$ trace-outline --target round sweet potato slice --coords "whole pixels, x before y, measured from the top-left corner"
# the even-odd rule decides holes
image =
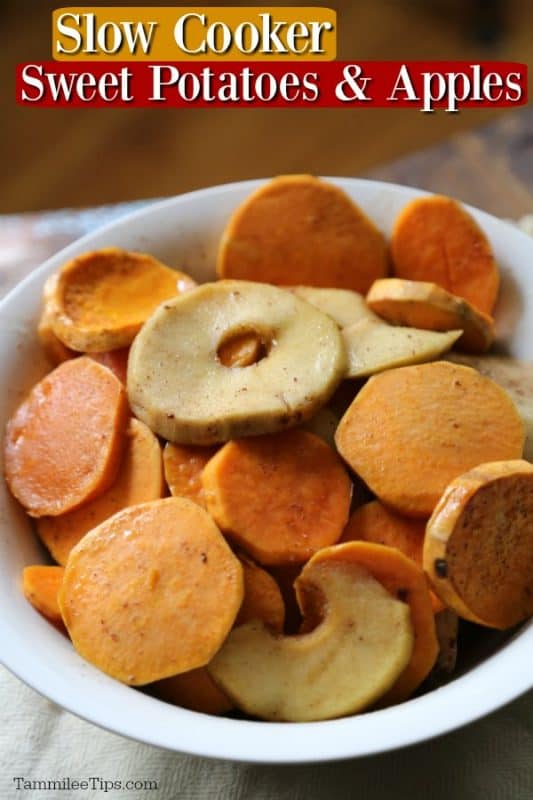
[[[480,624],[500,629],[509,628],[533,615],[533,465],[522,460],[482,464],[455,479],[446,489],[428,523],[424,549],[424,566],[437,593],[459,616]]]
[[[34,565],[23,568],[23,591],[26,598],[34,607],[40,613],[55,624],[63,626],[61,614],[58,602],[58,593],[61,586],[64,574],[64,568],[60,566],[40,565]]]
[[[9,488],[31,516],[58,515],[71,510],[101,494],[112,484],[116,476],[125,443],[125,432],[128,420],[128,407],[124,387],[109,370],[86,356],[66,361],[50,373],[32,389],[28,397],[18,408],[8,423],[5,441],[5,474]]]
[[[462,297],[480,311],[490,315],[493,311],[499,288],[499,271],[490,245],[485,235],[473,218],[461,205],[451,198],[442,196],[429,196],[413,200],[405,207],[396,220],[392,234],[391,247],[394,274],[399,278],[418,281],[431,281],[455,295]]]
[[[196,502],[202,507],[206,508],[205,493],[201,479],[202,472],[205,466],[217,451],[218,447],[203,447],[191,445],[179,445],[167,442],[163,452],[164,474],[170,492],[173,496],[186,497]]]
[[[76,650],[87,660],[112,677],[130,685],[142,685],[206,665],[221,645],[233,624],[243,599],[243,577],[240,563],[207,513],[192,501],[182,498],[166,498],[128,508],[107,520],[84,537],[69,555],[59,599],[63,619]]]
[[[405,280],[394,278],[377,280],[371,288],[367,296],[367,303],[374,312],[391,324],[439,332],[462,330],[462,334],[456,344],[457,349],[472,353],[482,353],[489,349],[494,340],[494,322],[491,317],[478,310],[465,300],[430,282]]]
[[[84,352],[99,352],[129,346],[145,321],[160,303],[195,286],[195,282],[189,276],[165,266],[151,255],[127,251],[117,248],[107,248],[82,254],[64,265],[59,272],[47,299],[51,325],[56,336],[71,349]]]
[[[283,285],[301,284],[310,287],[321,287],[349,289],[365,294],[375,279],[386,276],[388,269],[387,246],[383,235],[370,220],[341,189],[329,183],[308,175],[289,175],[275,178],[258,189],[235,211],[223,235],[217,262],[217,272],[220,278],[234,278]]]
[[[448,483],[462,473],[486,461],[521,458],[524,444],[524,426],[513,402],[502,388],[470,368],[445,362],[433,363],[394,369],[371,378],[359,393],[341,421],[336,434],[337,447],[341,455],[383,503],[408,516],[429,517]]]
[[[72,549],[88,532],[122,509],[163,497],[165,488],[163,477],[161,448],[157,438],[143,423],[133,417],[129,423],[126,433],[126,442],[124,452],[117,476],[111,487],[98,497],[71,511],[56,517],[42,517],[37,520],[37,532],[55,560],[60,564],[65,564]]]
[[[208,463],[202,472],[202,482],[206,493],[207,509],[227,536],[260,564],[277,565],[305,561],[319,549],[336,542],[340,536],[348,518],[351,494],[351,482],[343,465],[336,453],[320,438],[306,431],[299,429],[278,434],[228,442]]]

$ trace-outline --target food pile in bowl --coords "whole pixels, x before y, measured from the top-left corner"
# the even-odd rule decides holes
[[[23,574],[23,591],[36,610],[67,634],[81,657],[115,679],[177,705],[209,714],[243,713],[256,720],[311,721],[341,717],[402,702],[454,673],[459,619],[501,631],[521,623],[533,614],[533,406],[527,395],[532,365],[488,353],[494,341],[493,312],[499,289],[499,271],[486,236],[466,210],[448,197],[421,197],[407,204],[396,220],[390,242],[340,188],[310,176],[284,176],[263,185],[234,212],[220,241],[216,281],[201,285],[150,255],[111,248],[86,253],[63,265],[45,284],[39,335],[53,368],[31,391],[9,420],[5,438],[5,477],[10,490],[29,515],[55,564],[27,566]]]

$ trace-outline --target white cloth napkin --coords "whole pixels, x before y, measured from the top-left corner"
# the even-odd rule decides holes
[[[127,740],[102,730],[62,710],[27,687],[0,667],[0,800],[120,800],[291,800],[390,800],[533,800],[533,692],[486,718],[458,731],[407,749],[368,758],[315,766],[268,766],[246,765],[184,756]],[[94,779],[94,787],[87,790],[60,788],[25,790],[19,778],[28,781],[57,781],[61,783]],[[108,788],[117,781],[145,782],[144,788]],[[104,792],[104,781],[110,782]]]

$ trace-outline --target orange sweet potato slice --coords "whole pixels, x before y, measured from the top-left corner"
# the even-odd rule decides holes
[[[439,332],[458,330],[464,331],[455,346],[460,350],[472,353],[482,353],[489,349],[494,340],[494,322],[491,317],[475,308],[463,298],[457,297],[431,282],[405,280],[394,278],[377,280],[371,288],[367,296],[367,303],[374,312],[391,324]]]
[[[232,337],[223,342],[218,350],[218,356],[219,360],[224,366],[231,367],[246,367],[255,363],[261,358],[264,347],[260,335],[253,333],[243,333]]]
[[[213,715],[223,715],[234,708],[234,704],[215,683],[211,678],[206,667],[200,667],[187,672],[155,682],[150,688],[150,693],[168,703],[201,713]]]
[[[66,346],[56,335],[53,331],[51,305],[56,289],[58,277],[58,273],[54,273],[46,280],[43,292],[43,308],[37,329],[38,336],[46,356],[51,363],[55,366],[75,356],[77,354]]]
[[[55,334],[52,328],[50,312],[45,308],[42,313],[38,324],[37,333],[46,356],[51,363],[55,366],[73,357],[77,354],[61,342]]]
[[[124,387],[110,371],[89,358],[81,357],[64,362],[37,384],[16,411],[8,423],[5,441],[5,476],[11,491],[31,516],[58,515],[71,510],[101,494],[112,484],[116,476],[125,441],[125,431],[128,420],[128,407]]]
[[[371,378],[359,393],[341,421],[336,434],[336,442],[339,452],[383,503],[408,516],[429,517],[448,483],[467,470],[486,461],[521,458],[524,444],[524,426],[511,399],[502,388],[470,368],[444,362],[425,364],[394,369]]]
[[[154,684],[151,688],[156,696],[170,703],[203,713],[218,715],[225,713],[233,708],[234,704],[217,686],[211,678],[206,667],[201,667],[188,672],[165,679]],[[254,619],[259,619],[274,631],[281,632],[283,628],[284,614],[284,606],[282,596],[275,580],[265,571],[243,556],[238,556],[243,568],[244,586],[244,599],[234,625],[243,624]]]
[[[129,351],[129,347],[106,351],[90,353],[86,353],[97,362],[110,369],[123,384],[126,385],[127,377],[127,368]]]
[[[424,551],[424,566],[436,591],[446,604],[460,616],[480,624],[500,629],[511,627],[533,615],[533,464],[522,460],[482,464],[449,483],[428,523]]]
[[[351,482],[338,456],[323,440],[308,432],[297,429],[281,433],[228,442],[208,463],[202,472],[202,481],[206,494],[207,508],[217,523],[230,539],[261,564],[270,565],[303,562],[319,549],[338,541],[348,517],[351,493]]]
[[[23,568],[23,591],[26,598],[41,614],[54,623],[62,625],[62,619],[58,601],[58,593],[62,583],[64,572],[64,568],[60,566],[34,565]]]
[[[374,500],[363,505],[356,509],[351,516],[340,540],[341,542],[361,540],[396,548],[422,568],[422,559],[426,521],[402,516],[389,509],[378,500]],[[432,604],[435,614],[444,608],[442,601],[431,592]]]
[[[283,285],[303,284],[307,286],[351,289],[365,294],[374,280],[388,273],[387,247],[383,235],[342,190],[331,184],[308,175],[289,175],[275,178],[255,191],[234,213],[224,233],[218,256],[217,271],[220,278],[234,278]]]
[[[108,248],[81,255],[64,265],[60,271],[50,293],[48,303],[53,331],[63,343],[74,350],[85,352],[99,352],[128,346],[151,313],[164,301],[195,286],[195,282],[187,275],[169,268],[150,255],[113,248]]]
[[[165,446],[163,453],[164,473],[170,492],[174,496],[186,497],[206,508],[205,493],[201,478],[202,472],[205,466],[218,450],[216,446],[210,447],[206,446],[180,445],[168,442]]]
[[[141,503],[161,498],[164,493],[164,486],[161,450],[158,440],[150,430],[141,421],[131,418],[126,434],[126,443],[118,474],[112,486],[101,495],[78,508],[59,516],[51,517],[42,517],[37,520],[37,532],[55,560],[60,564],[66,564],[70,552],[85,534],[122,509]]]
[[[391,246],[394,273],[397,277],[418,281],[432,281],[453,294],[463,298],[480,311],[490,315],[493,311],[499,288],[499,272],[488,240],[471,215],[458,203],[450,198],[442,196],[420,197],[407,205],[396,220],[392,235]]]
[[[285,609],[283,598],[279,587],[273,576],[244,556],[239,555],[243,567],[244,587],[244,599],[235,622],[236,625],[244,624],[254,619],[259,619],[272,630],[281,633],[284,625]]]
[[[221,645],[232,626],[243,599],[242,567],[209,515],[195,503],[183,498],[166,498],[124,509],[93,530],[82,539],[69,556],[59,599],[63,619],[75,647],[80,655],[109,675],[129,685],[142,685],[206,665]]]
[[[366,570],[390,592],[393,596],[409,605],[414,634],[414,644],[410,662],[392,687],[380,700],[379,705],[383,706],[401,702],[407,699],[430,673],[438,654],[438,644],[435,629],[434,615],[426,579],[421,569],[410,559],[394,548],[367,542],[350,542],[325,549],[313,557],[314,563],[339,561],[355,563]],[[307,597],[301,582],[296,581],[296,589],[299,603],[307,623],[317,624],[319,620],[312,609],[316,608],[316,598]]]

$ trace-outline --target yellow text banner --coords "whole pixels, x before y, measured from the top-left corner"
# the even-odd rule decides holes
[[[104,60],[131,61],[203,61],[334,60],[336,56],[337,21],[335,10],[323,7],[67,7],[54,10],[52,16],[52,55],[55,60],[68,61]]]

